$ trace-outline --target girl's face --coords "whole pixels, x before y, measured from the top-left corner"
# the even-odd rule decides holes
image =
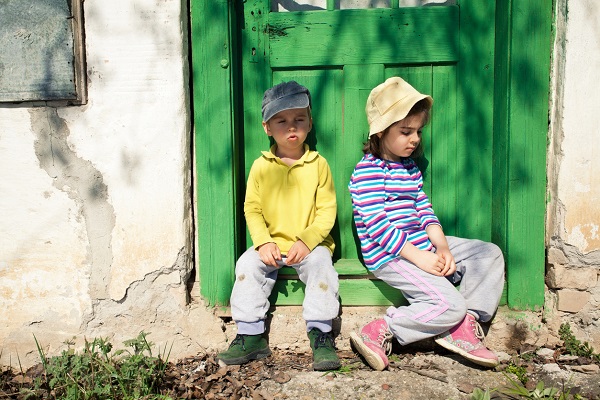
[[[399,162],[401,158],[410,157],[419,144],[421,140],[422,129],[424,124],[425,116],[422,112],[407,117],[393,124],[384,131],[377,134],[381,142],[381,156],[385,159]]]

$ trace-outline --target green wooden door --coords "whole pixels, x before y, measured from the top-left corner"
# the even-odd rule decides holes
[[[514,308],[537,308],[543,305],[544,275],[545,148],[547,128],[552,0],[525,2],[514,0],[457,0],[458,5],[415,8],[398,8],[398,0],[391,0],[392,9],[352,10],[333,10],[336,1],[326,0],[332,10],[281,13],[269,11],[269,0],[206,1],[191,0],[192,70],[195,147],[195,178],[198,245],[195,250],[202,296],[212,305],[227,305],[233,284],[235,260],[249,244],[242,214],[245,180],[252,161],[270,145],[261,127],[260,109],[263,91],[279,81],[295,79],[309,88],[313,96],[315,123],[309,144],[327,158],[334,172],[338,201],[338,220],[333,232],[337,245],[335,259],[341,280],[342,305],[398,303],[400,296],[379,282],[370,279],[358,259],[349,195],[346,186],[368,130],[363,106],[371,89],[389,76],[399,75],[435,99],[432,121],[423,137],[427,150],[421,162],[429,195],[447,234],[494,241],[504,250],[507,266],[506,304]],[[300,304],[303,286],[293,279],[293,270],[284,270],[273,297],[277,304]]]
[[[261,99],[265,89],[281,81],[295,80],[309,88],[312,94],[314,127],[308,143],[328,160],[334,175],[338,204],[338,220],[332,232],[337,246],[334,258],[340,277],[340,296],[343,305],[386,304],[401,302],[401,296],[387,286],[369,278],[359,259],[359,249],[352,220],[352,210],[347,185],[354,166],[362,155],[361,149],[369,131],[364,109],[369,91],[390,76],[401,76],[422,92],[431,94],[435,101],[432,121],[424,135],[426,153],[420,163],[424,170],[426,189],[447,234],[491,240],[493,59],[494,23],[475,24],[468,8],[477,6],[475,11],[494,21],[494,3],[465,0],[460,6],[450,6],[307,11],[303,12],[271,12],[269,0],[243,2],[242,59],[244,117],[242,146],[246,176],[254,159],[270,145],[261,125]],[[294,280],[280,279],[273,299],[279,304],[298,304],[302,298],[301,286]],[[465,52],[461,47],[463,36],[478,38]],[[294,273],[291,269],[281,273]]]

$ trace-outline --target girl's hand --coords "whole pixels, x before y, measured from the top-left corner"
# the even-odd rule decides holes
[[[437,248],[436,252],[444,261],[444,268],[441,272],[443,276],[449,276],[454,274],[456,270],[456,266],[454,258],[448,248]]]
[[[444,276],[443,272],[445,268],[445,262],[444,258],[437,254],[430,251],[419,250],[420,252],[418,256],[414,262],[420,269],[433,275],[440,276]]]
[[[279,247],[273,242],[269,242],[262,245],[258,247],[259,256],[262,262],[266,264],[274,267],[279,268],[277,261],[281,261],[281,253]]]
[[[303,260],[310,252],[310,250],[302,240],[297,240],[291,247],[287,254],[286,264],[289,265],[297,264]]]

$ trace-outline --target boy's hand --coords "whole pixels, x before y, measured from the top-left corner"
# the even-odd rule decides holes
[[[296,264],[302,261],[310,252],[310,250],[302,240],[297,240],[291,247],[287,254],[287,259],[285,264],[290,265]]]
[[[277,261],[281,261],[281,253],[279,248],[274,242],[269,242],[262,245],[258,247],[259,256],[262,262],[266,264],[274,267],[279,268]]]

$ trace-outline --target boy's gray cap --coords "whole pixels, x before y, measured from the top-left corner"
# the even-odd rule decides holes
[[[265,91],[262,103],[262,118],[264,122],[268,121],[276,114],[284,110],[300,108],[306,108],[310,106],[310,94],[307,88],[294,81],[289,81],[278,84]]]

